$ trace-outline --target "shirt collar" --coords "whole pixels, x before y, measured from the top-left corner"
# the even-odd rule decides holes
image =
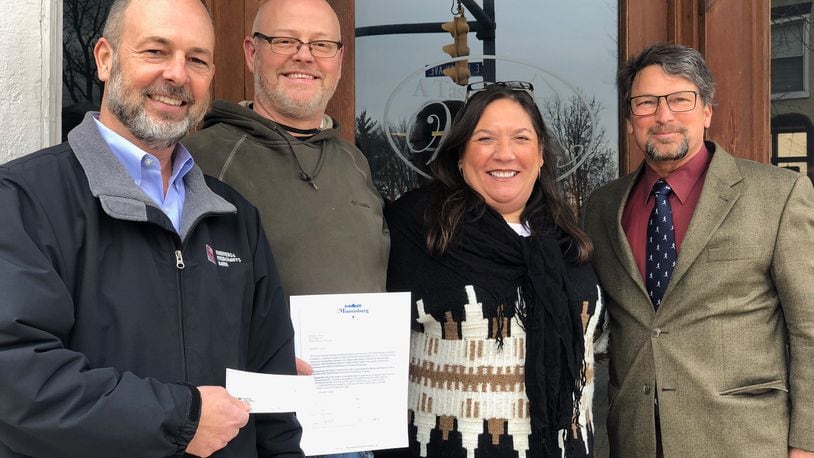
[[[193,158],[188,150],[180,143],[177,143],[173,157],[173,169],[169,182],[174,183],[177,187],[181,184],[184,177],[192,168],[194,164]]]
[[[700,150],[687,162],[675,170],[665,177],[665,181],[669,184],[673,192],[682,204],[685,202],[696,183],[705,173],[711,159],[711,155],[705,144],[702,143]],[[652,195],[650,191],[655,183],[660,177],[649,165],[645,165],[641,180],[641,184],[647,191],[645,194],[645,206]]]
[[[141,149],[99,121],[95,115],[93,118],[103,139],[137,185],[142,186],[142,167],[152,161],[158,162],[157,158]],[[169,183],[176,184],[176,180],[182,179],[193,167],[194,161],[190,153],[182,144],[178,143],[173,154],[172,172]]]

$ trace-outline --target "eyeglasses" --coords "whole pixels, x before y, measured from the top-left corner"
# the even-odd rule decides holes
[[[309,42],[305,42],[296,38],[290,37],[273,37],[265,35],[256,31],[253,35],[254,38],[261,38],[269,43],[271,51],[277,54],[284,55],[293,55],[297,54],[303,45],[307,45],[311,54],[315,57],[320,58],[330,58],[336,56],[343,43],[337,41],[325,40],[316,40]]]
[[[654,114],[658,109],[661,98],[664,98],[669,109],[673,112],[685,112],[693,110],[696,106],[698,92],[692,91],[679,91],[670,94],[658,96],[652,95],[645,95],[633,97],[629,99],[630,108],[633,115],[640,116],[646,116]]]
[[[527,93],[534,99],[534,88],[531,83],[523,81],[507,81],[501,82],[481,81],[479,82],[472,83],[467,86],[466,101],[467,101],[475,94],[483,91],[495,85],[504,87],[516,91],[522,91]]]

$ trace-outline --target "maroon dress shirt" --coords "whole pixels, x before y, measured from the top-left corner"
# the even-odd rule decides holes
[[[664,178],[673,190],[669,197],[673,215],[673,223],[675,231],[676,251],[679,257],[682,242],[701,194],[711,156],[706,146],[702,145],[701,150],[689,161]],[[635,260],[643,279],[645,275],[646,235],[646,230],[648,219],[655,204],[655,200],[651,192],[654,184],[661,177],[651,168],[645,164],[642,172],[631,190],[624,209],[621,222],[631,248]]]

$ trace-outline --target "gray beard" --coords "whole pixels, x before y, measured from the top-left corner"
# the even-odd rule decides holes
[[[676,148],[673,154],[666,153],[660,153],[656,148],[653,140],[648,140],[646,147],[646,154],[652,161],[658,162],[677,161],[682,159],[688,154],[688,141],[686,137],[683,137],[681,143]]]
[[[275,111],[286,118],[300,120],[310,118],[318,114],[323,114],[328,102],[332,96],[336,88],[329,90],[325,88],[315,97],[309,100],[299,100],[289,97],[282,89],[273,87],[261,74],[255,81],[255,96],[265,100],[267,106],[273,107]]]
[[[147,114],[143,105],[137,102],[133,103],[124,97],[125,88],[118,66],[118,62],[114,62],[109,83],[108,95],[106,104],[111,113],[127,128],[130,133],[147,147],[156,150],[161,150],[173,147],[204,118],[206,110],[202,110],[197,114],[191,110],[182,120],[178,121],[167,119],[152,120]],[[185,88],[170,85],[166,85],[162,92],[173,97],[190,98]],[[146,99],[146,91],[142,90],[139,96]],[[208,106],[209,100],[204,103]]]

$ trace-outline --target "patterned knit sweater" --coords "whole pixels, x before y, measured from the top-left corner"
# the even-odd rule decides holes
[[[463,456],[474,458],[476,449],[479,456],[525,458],[529,448],[531,429],[524,379],[525,333],[517,317],[484,318],[495,313],[484,311],[473,286],[467,286],[464,304],[447,304],[443,322],[438,321],[427,311],[423,300],[416,301],[417,321],[424,330],[413,330],[411,340],[411,355],[408,405],[410,414],[413,450],[417,443],[420,456],[441,457]],[[593,434],[592,419],[594,339],[603,307],[601,299],[596,304],[584,303],[582,312],[585,343],[586,382],[581,401],[580,416],[574,423],[572,430],[559,435],[564,456],[590,456]],[[563,437],[570,437],[572,452],[567,453]],[[495,338],[499,328],[502,336],[503,346],[499,346]],[[503,319],[502,327],[497,321]]]

